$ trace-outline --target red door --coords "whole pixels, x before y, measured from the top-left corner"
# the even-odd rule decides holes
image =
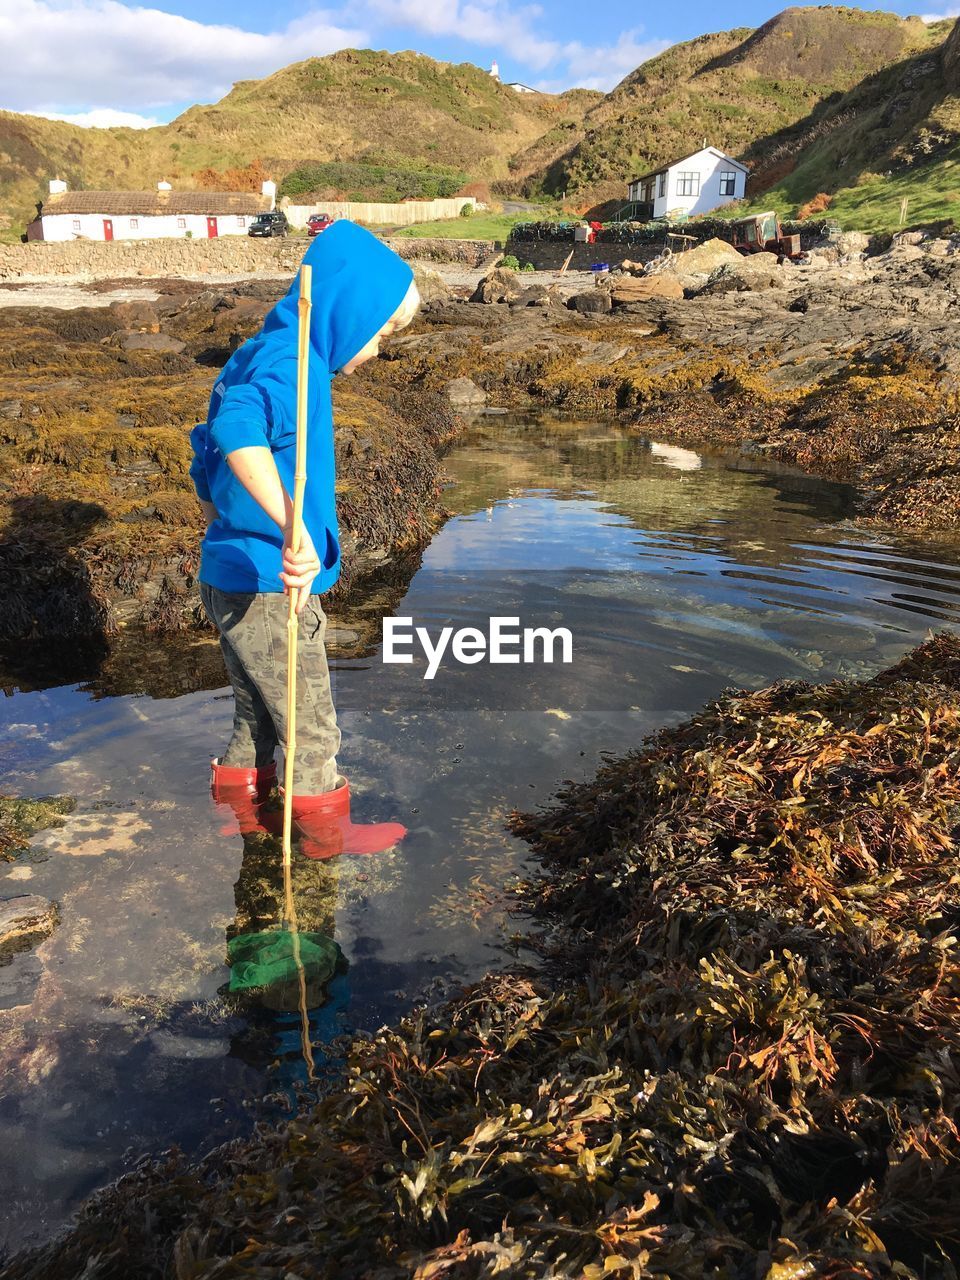
[[[103,219],[103,225],[104,241],[113,241],[113,225],[111,219]]]
[[[207,216],[207,230],[208,238],[216,238],[218,235],[218,224],[216,216]]]

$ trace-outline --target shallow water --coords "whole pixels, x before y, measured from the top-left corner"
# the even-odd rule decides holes
[[[518,617],[521,626],[568,627],[573,637],[572,663],[465,666],[447,656],[430,682],[421,651],[409,665],[384,665],[379,648],[344,650],[334,662],[335,693],[345,737],[341,763],[355,790],[354,819],[399,818],[410,832],[397,851],[376,858],[295,863],[294,888],[301,927],[337,939],[350,966],[323,989],[310,988],[310,1029],[322,1065],[325,1045],[343,1031],[375,1026],[503,961],[505,940],[522,926],[506,914],[504,886],[524,868],[524,850],[502,831],[507,812],[544,802],[562,779],[591,776],[602,753],[636,745],[644,734],[688,715],[727,686],[758,687],[778,678],[826,679],[875,673],[937,628],[960,621],[960,551],[865,533],[848,525],[850,490],[730,455],[698,455],[590,423],[484,418],[449,458],[447,504],[458,513],[434,539],[395,613],[436,634],[442,626],[487,628],[489,616]],[[285,1109],[304,1074],[295,1001],[278,1010],[225,999],[227,937],[277,920],[281,879],[274,844],[266,836],[241,837],[230,812],[216,811],[207,793],[207,761],[227,737],[232,704],[224,689],[168,697],[114,696],[94,682],[13,694],[4,699],[3,792],[75,794],[79,806],[63,827],[38,835],[30,855],[0,869],[0,896],[34,892],[59,902],[62,922],[44,944],[0,969],[0,1148],[0,1195],[9,1246],[49,1235],[91,1189],[173,1142],[199,1151],[249,1127],[253,1116]],[[179,689],[201,683],[192,654],[172,674]],[[364,624],[359,616],[333,619],[345,637]],[[178,663],[173,648],[150,655],[154,666]],[[370,592],[367,616],[397,594]]]

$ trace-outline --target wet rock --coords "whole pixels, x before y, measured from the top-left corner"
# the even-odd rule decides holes
[[[568,299],[567,306],[581,314],[604,314],[610,312],[613,304],[610,291],[606,289],[595,288],[575,295]]]
[[[0,900],[0,957],[31,948],[52,932],[58,920],[58,910],[56,904],[41,896],[29,894]]]
[[[133,331],[155,333],[159,331],[159,313],[156,305],[148,301],[135,300],[110,303],[109,311],[123,329]]]
[[[120,347],[126,351],[145,351],[159,353],[170,353],[179,354],[185,350],[187,344],[179,339],[166,334],[158,333],[126,332],[120,335]]]
[[[42,962],[34,955],[22,954],[13,957],[10,963],[0,965],[0,1010],[20,1008],[30,1005],[43,972]]]
[[[613,307],[621,307],[636,302],[640,302],[653,298],[659,298],[679,300],[684,298],[684,288],[675,275],[664,273],[636,278],[619,279],[611,286],[610,295]]]
[[[150,1041],[153,1048],[161,1057],[183,1060],[193,1060],[216,1059],[226,1057],[230,1050],[230,1042],[228,1038],[200,1038],[177,1034],[169,1029],[159,1029],[151,1035]]]
[[[472,408],[484,405],[487,400],[487,394],[468,377],[461,377],[452,380],[446,384],[444,390],[453,408]]]

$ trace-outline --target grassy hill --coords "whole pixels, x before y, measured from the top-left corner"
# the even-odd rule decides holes
[[[754,170],[749,189],[751,207],[767,206],[792,215],[820,193],[831,198],[817,203],[843,224],[880,231],[908,225],[960,219],[960,24],[947,21],[928,26],[928,46],[866,78],[847,93],[820,104],[806,119],[781,133],[755,142],[745,153]]]
[[[582,127],[558,126],[514,158],[512,170],[528,191],[567,192],[586,201],[625,197],[625,182],[636,174],[698,148],[704,138],[732,154],[741,154],[760,137],[767,137],[806,119],[821,103],[849,90],[879,69],[934,46],[938,39],[919,18],[903,19],[889,13],[825,6],[814,8],[788,8],[755,31],[743,28],[706,36],[674,46],[636,69],[586,114]]]
[[[960,121],[960,26],[844,7],[788,8],[756,30],[740,28],[678,44],[634,70],[609,94],[577,89],[560,95],[518,95],[472,64],[443,64],[421,54],[349,50],[291,65],[261,80],[239,82],[218,104],[194,106],[168,125],[149,130],[91,129],[0,111],[0,238],[16,238],[53,175],[75,187],[151,188],[161,177],[181,186],[258,184],[263,175],[287,180],[287,188],[378,200],[457,189],[464,180],[494,182],[506,193],[567,194],[582,205],[625,198],[625,183],[637,173],[698,148],[704,139],[750,162],[755,199],[791,215],[821,192],[831,197],[830,211],[846,224],[875,230],[898,224],[902,198],[908,198],[907,222],[947,218],[958,198]]]
[[[277,179],[299,165],[348,160],[394,169],[425,169],[489,180],[506,175],[510,156],[562,121],[578,122],[599,95],[576,91],[560,95],[519,95],[474,65],[441,63],[415,52],[388,53],[369,50],[348,50],[291,65],[261,80],[239,82],[218,104],[192,107],[168,125],[148,130],[88,129],[25,115],[0,111],[0,210],[14,231],[31,216],[50,176],[60,175],[73,187],[134,189],[152,186],[160,179],[194,187],[196,172],[242,168],[257,160]]]

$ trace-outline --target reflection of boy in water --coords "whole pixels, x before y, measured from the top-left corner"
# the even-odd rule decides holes
[[[208,523],[199,573],[204,610],[219,632],[224,660],[235,697],[233,736],[222,758],[213,762],[214,796],[246,795],[255,803],[265,798],[276,777],[275,750],[286,742],[286,593],[293,592],[301,619],[297,660],[300,697],[293,820],[305,852],[315,857],[378,852],[396,843],[406,832],[398,823],[359,827],[350,822],[350,793],[335,761],[340,742],[324,644],[326,618],[318,598],[336,582],[340,568],[330,381],[337,372],[349,374],[378,353],[380,339],[409,324],[420,302],[410,267],[378,239],[346,220],[339,220],[311,244],[303,260],[313,269],[308,384],[308,448],[303,540],[299,548],[291,546],[292,492],[295,466],[299,279],[267,316],[260,331],[231,357],[214,386],[206,421],[192,432],[195,457],[190,471]]]
[[[276,934],[279,939],[285,935],[277,926],[284,916],[283,888],[277,839],[261,834],[245,834],[243,858],[235,888],[236,919],[226,932],[232,961],[232,991],[250,990],[257,1004],[272,1010],[294,1012],[299,1006],[299,977],[293,964],[287,965],[288,975],[258,986],[257,971],[264,947],[243,948],[243,940]],[[338,944],[333,941],[338,872],[324,863],[299,861],[292,864],[292,890],[296,905],[297,929],[301,942],[308,1006],[313,1009],[325,1001],[327,984],[336,973],[345,971],[348,965]]]
[[[262,831],[245,832],[243,857],[235,888],[236,918],[227,930],[228,954],[231,963],[230,998],[248,1022],[247,1029],[233,1041],[231,1053],[261,1070],[276,1062],[279,1068],[278,1085],[303,1083],[315,1078],[314,1046],[327,1044],[342,1032],[340,1018],[350,998],[344,977],[349,965],[333,935],[338,872],[323,862],[294,861],[291,868],[298,926],[298,964],[293,963],[290,931],[277,927],[284,914],[283,881],[277,839]],[[270,967],[271,946],[285,958],[280,976]]]

